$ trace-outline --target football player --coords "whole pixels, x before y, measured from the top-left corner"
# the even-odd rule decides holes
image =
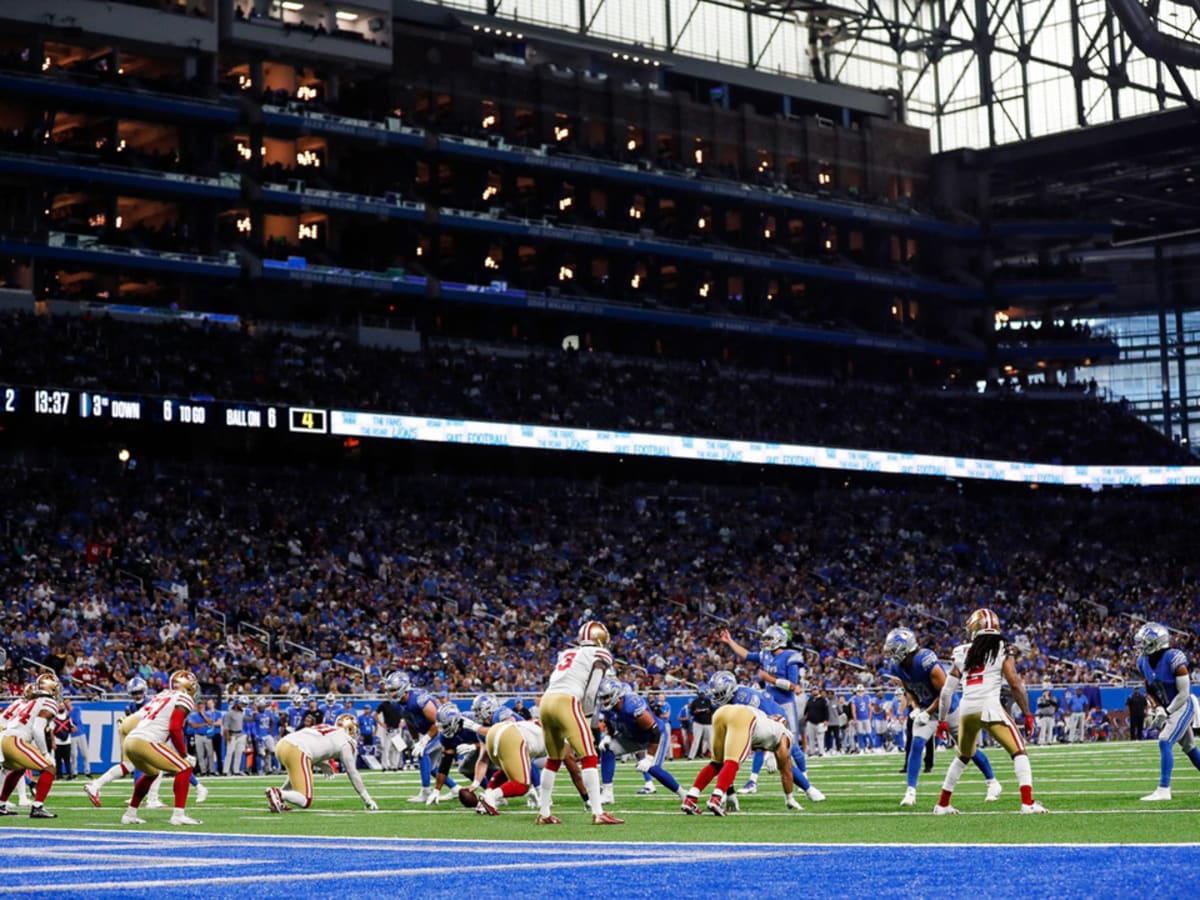
[[[278,718],[271,710],[268,698],[261,696],[255,702],[256,712],[254,717],[255,735],[255,774],[273,774],[278,771],[278,764],[274,755],[278,736]]]
[[[760,639],[760,651],[752,652],[733,639],[728,630],[721,630],[719,637],[739,658],[761,667],[756,679],[766,683],[763,693],[781,709],[792,732],[794,745],[802,746],[799,728],[802,710],[806,702],[802,680],[806,670],[802,652],[788,648],[789,633],[780,625],[772,625],[765,630]],[[751,777],[742,789],[742,793],[755,793],[757,776],[763,763],[762,754],[756,754]]]
[[[486,728],[485,734],[487,756],[497,763],[506,778],[502,783],[490,787],[480,794],[476,812],[494,816],[499,814],[497,807],[501,800],[537,792],[533,782],[534,760],[547,756],[544,731],[537,720],[525,720],[513,714],[499,723]]]
[[[769,716],[780,717],[786,722],[783,712],[765,693],[737,683],[736,676],[727,670],[715,673],[709,681],[708,694],[718,707],[731,704],[746,706],[760,710]],[[812,785],[807,777],[806,757],[793,734],[788,750],[791,763],[790,767],[793,781],[801,787],[812,802],[822,802],[827,798],[819,789]],[[756,750],[756,757],[761,767],[761,757]],[[714,752],[716,745],[714,718]]]
[[[55,767],[49,756],[46,734],[47,725],[57,715],[61,698],[61,684],[54,673],[46,672],[36,678],[28,697],[18,701],[7,712],[0,738],[0,753],[6,773],[0,789],[0,815],[16,815],[15,810],[9,809],[7,800],[27,771],[39,771],[30,814],[30,818],[47,819],[58,817],[44,808],[44,802],[54,782]]]
[[[784,716],[769,716],[760,709],[740,704],[727,704],[718,708],[713,715],[714,740],[712,761],[701,769],[680,808],[684,813],[695,815],[702,814],[697,802],[700,794],[715,777],[718,782],[705,807],[716,816],[725,816],[728,810],[737,811],[737,797],[732,791],[741,764],[752,751],[773,752],[777,762],[787,809],[799,810],[803,808],[793,795],[793,769],[791,765],[793,738]]]
[[[356,760],[359,731],[357,721],[353,715],[344,713],[332,724],[319,724],[303,728],[280,739],[276,746],[276,755],[289,776],[282,788],[275,787],[265,790],[268,805],[272,813],[286,812],[293,807],[310,808],[313,798],[313,765],[335,760],[347,775],[367,810],[375,812],[379,808],[368,792],[357,769]]]
[[[1151,802],[1167,801],[1172,799],[1170,784],[1174,763],[1173,747],[1177,743],[1195,767],[1200,770],[1200,749],[1196,745],[1191,726],[1194,718],[1200,711],[1200,700],[1192,695],[1187,657],[1182,650],[1170,647],[1170,633],[1162,624],[1148,622],[1139,627],[1134,638],[1135,649],[1138,653],[1137,666],[1146,683],[1147,697],[1165,713],[1165,720],[1159,729],[1160,771],[1160,786],[1140,800]]]
[[[967,622],[968,643],[956,647],[952,654],[953,664],[939,697],[938,720],[947,726],[952,699],[961,681],[963,689],[959,710],[960,717],[958,751],[947,772],[940,797],[933,811],[937,815],[958,814],[950,801],[961,775],[974,755],[980,732],[986,730],[1011,756],[1021,795],[1020,813],[1043,813],[1047,810],[1032,796],[1032,773],[1021,728],[1011,719],[1000,697],[1002,681],[1006,681],[1025,720],[1026,731],[1032,733],[1033,718],[1030,710],[1027,691],[1001,636],[999,618],[991,609],[981,608],[972,613]]]
[[[919,648],[915,633],[908,628],[898,627],[889,632],[884,641],[884,654],[889,660],[883,667],[883,674],[899,679],[911,705],[912,737],[906,768],[907,786],[900,805],[904,807],[915,806],[918,781],[926,744],[935,737],[941,692],[946,682],[946,673],[932,650]],[[971,758],[985,778],[987,785],[986,802],[998,801],[1003,787],[995,776],[987,756],[978,749]],[[947,721],[952,740],[957,743],[959,732],[959,696],[956,692],[951,700]]]
[[[413,687],[408,673],[397,670],[386,677],[384,683],[385,692],[399,707],[404,722],[416,740],[410,751],[412,757],[418,762],[421,784],[421,791],[408,802],[425,803],[433,794],[431,783],[435,761],[440,762],[439,755],[442,751],[442,745],[438,737],[437,712],[438,704],[431,693]],[[448,778],[444,781],[451,787],[455,786],[454,780]]]
[[[15,712],[18,705],[24,700],[32,699],[34,683],[30,682],[25,685],[22,697],[13,701],[4,709],[0,711],[0,732],[2,732],[7,723],[10,712]],[[30,775],[27,771],[25,776],[17,780],[18,807],[30,807],[32,803],[28,796],[27,781]],[[3,766],[3,759],[0,755],[0,785],[9,773]],[[4,652],[0,647],[0,656]],[[47,750],[50,745],[47,740]]]
[[[612,657],[607,648],[609,637],[607,628],[601,622],[590,620],[582,624],[578,633],[578,646],[560,651],[539,706],[548,757],[542,779],[538,824],[562,824],[552,813],[553,786],[568,744],[579,759],[593,824],[600,825],[624,824],[623,820],[606,813],[602,806],[597,755],[589,722],[595,714],[597,692],[606,672],[612,668]]]
[[[184,721],[196,707],[195,703],[199,693],[199,684],[194,674],[186,670],[177,670],[169,677],[169,689],[159,694],[141,710],[140,719],[123,740],[123,753],[143,774],[136,780],[129,805],[121,820],[123,824],[145,824],[137,810],[160,774],[172,774],[174,788],[174,810],[169,821],[173,825],[197,825],[202,823],[187,815],[186,806],[195,758],[188,755],[183,729]]]
[[[603,711],[606,732],[597,746],[600,756],[603,803],[613,803],[613,786],[617,757],[632,753],[638,754],[637,771],[655,778],[668,789],[683,798],[686,794],[677,781],[663,766],[669,744],[669,730],[661,718],[652,712],[646,700],[616,678],[609,676],[601,682],[597,695],[597,703]],[[648,789],[642,788],[638,794],[652,794],[655,790],[651,782]]]

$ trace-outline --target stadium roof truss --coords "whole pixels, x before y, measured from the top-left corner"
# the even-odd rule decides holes
[[[1200,85],[1200,0],[985,0],[842,0],[836,4],[803,0],[437,0],[441,5],[772,73],[888,93],[897,99],[908,122],[930,128],[935,152],[965,147],[987,147],[1182,106],[1196,108]]]

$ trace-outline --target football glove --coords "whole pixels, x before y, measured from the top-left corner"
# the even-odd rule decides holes
[[[648,755],[639,760],[636,767],[640,773],[647,773],[654,766],[654,759]]]
[[[368,795],[363,800],[365,809],[369,811],[378,811],[379,808],[377,803]]]
[[[786,795],[786,808],[790,810],[803,810],[803,806],[797,801],[793,795]]]
[[[1026,714],[1024,717],[1025,730],[1028,738],[1032,739],[1035,733],[1035,722],[1033,714]]]
[[[956,744],[947,721],[943,720],[938,723],[937,732],[937,737],[945,742],[948,747],[954,747]]]
[[[194,768],[197,763],[197,758],[192,755],[185,756],[185,760],[189,768]]]
[[[432,806],[440,803],[442,796],[441,790],[433,789],[425,802],[425,806]]]
[[[612,741],[609,734],[606,733],[602,735],[597,743],[596,748],[598,753],[602,753],[610,749]]]
[[[915,708],[909,713],[912,720],[914,727],[921,727],[926,725],[930,720],[930,715],[925,709],[919,708]]]
[[[413,747],[411,753],[414,758],[418,758],[424,755],[426,748],[430,742],[430,738],[427,734],[421,736]]]

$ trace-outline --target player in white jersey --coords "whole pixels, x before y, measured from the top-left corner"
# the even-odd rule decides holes
[[[503,798],[521,797],[532,792],[536,795],[536,790],[533,786],[533,762],[547,755],[545,734],[539,720],[526,720],[515,717],[487,727],[482,726],[475,731],[485,738],[486,757],[482,762],[489,758],[499,766],[506,780],[498,786],[489,788],[480,794],[477,812],[489,815],[498,815],[498,806]]]
[[[55,767],[48,750],[46,739],[46,726],[57,715],[61,698],[61,683],[53,673],[47,672],[37,677],[28,697],[16,702],[7,710],[0,738],[0,754],[6,774],[0,789],[0,815],[12,815],[16,812],[8,808],[8,798],[27,771],[39,771],[30,818],[56,818],[55,814],[45,809],[44,802],[54,781]]]
[[[199,682],[189,670],[178,670],[170,676],[168,690],[157,695],[140,710],[138,723],[124,739],[123,750],[133,766],[144,774],[135,782],[129,806],[121,820],[123,824],[144,824],[137,811],[159,775],[172,775],[174,786],[174,809],[170,821],[171,825],[197,825],[201,823],[186,814],[186,805],[195,758],[188,755],[183,729],[185,720],[196,708],[195,701],[199,693]]]
[[[701,769],[681,806],[683,813],[697,815],[701,813],[697,801],[702,791],[715,777],[718,783],[705,807],[716,816],[726,816],[726,809],[737,810],[736,796],[731,790],[736,781],[741,763],[753,752],[770,752],[774,755],[782,783],[787,809],[803,809],[793,795],[794,784],[791,751],[794,738],[789,722],[782,716],[769,716],[760,709],[737,703],[720,706],[713,715],[713,742],[712,761]]]
[[[587,621],[580,627],[578,635],[579,645],[560,652],[539,707],[540,718],[544,732],[548,759],[542,777],[538,824],[561,824],[561,820],[551,814],[554,781],[562,762],[566,746],[570,746],[579,760],[594,824],[623,824],[623,820],[606,813],[602,806],[597,752],[594,745],[590,721],[595,712],[599,684],[612,665],[612,657],[607,648],[610,633],[599,621]]]
[[[342,713],[333,723],[310,726],[288,734],[279,740],[276,746],[276,756],[287,772],[288,778],[282,788],[268,788],[266,794],[270,811],[277,813],[288,811],[291,807],[310,808],[313,798],[313,765],[337,761],[345,772],[368,811],[378,810],[378,806],[368,792],[357,769],[356,761],[359,730],[356,718],[352,714]]]
[[[953,666],[942,689],[939,702],[939,721],[946,722],[953,696],[961,680],[963,695],[958,710],[960,716],[958,753],[949,767],[938,803],[934,809],[935,814],[958,814],[950,802],[954,789],[974,753],[980,732],[985,729],[1006,749],[1012,759],[1022,798],[1021,813],[1043,813],[1047,810],[1032,797],[1032,775],[1022,732],[1006,711],[1000,697],[1002,682],[1007,682],[1024,717],[1027,730],[1032,731],[1033,722],[1026,688],[1000,634],[1000,620],[994,611],[985,608],[974,611],[966,624],[970,642],[953,650]]]

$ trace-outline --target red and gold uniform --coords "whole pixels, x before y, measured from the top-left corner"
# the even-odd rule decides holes
[[[335,724],[321,724],[300,729],[281,738],[276,746],[276,756],[287,772],[288,778],[283,787],[267,789],[268,804],[273,812],[283,812],[293,806],[307,808],[311,806],[313,797],[313,765],[335,760],[351,780],[353,786],[367,808],[373,810],[378,808],[367,791],[356,766],[358,727],[353,715],[345,714],[338,717]]]

